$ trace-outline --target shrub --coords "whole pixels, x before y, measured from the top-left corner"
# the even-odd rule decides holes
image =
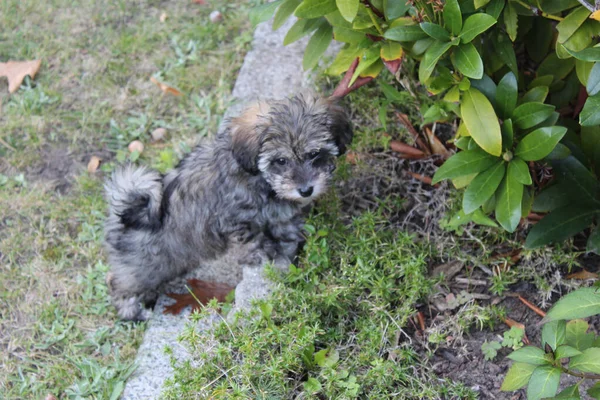
[[[341,96],[378,76],[386,68],[400,80],[400,74],[414,76],[435,100],[427,110],[422,110],[424,123],[461,119],[454,142],[459,151],[446,161],[433,178],[433,183],[449,178],[457,188],[465,188],[462,213],[470,220],[492,222],[484,216],[493,214],[497,222],[511,233],[530,212],[549,213],[529,232],[525,247],[532,248],[565,239],[589,227],[595,222],[600,206],[597,172],[600,161],[600,47],[596,47],[600,26],[593,6],[582,0],[413,0],[405,4],[404,0],[280,0],[255,8],[251,16],[255,23],[266,20],[274,13],[274,29],[279,28],[292,14],[299,18],[284,37],[287,44],[311,34],[303,61],[304,68],[314,68],[332,39],[346,43],[326,72],[336,76],[348,70],[342,91],[335,92]],[[587,250],[597,252],[600,247],[600,232],[594,231],[589,237]],[[420,63],[417,71],[400,70],[401,62],[408,58]]]

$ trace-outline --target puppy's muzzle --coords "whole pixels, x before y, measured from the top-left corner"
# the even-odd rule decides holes
[[[299,188],[298,187],[298,191],[301,196],[305,198],[309,197],[313,194],[314,188],[313,186],[304,186]]]

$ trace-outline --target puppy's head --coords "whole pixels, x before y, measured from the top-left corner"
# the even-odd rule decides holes
[[[268,104],[261,104],[249,109],[240,117],[232,121],[232,148],[234,156],[242,168],[252,173],[261,174],[280,198],[305,204],[309,203],[327,190],[335,165],[335,157],[344,153],[352,138],[352,130],[350,122],[342,108],[327,99],[298,95],[290,99]]]

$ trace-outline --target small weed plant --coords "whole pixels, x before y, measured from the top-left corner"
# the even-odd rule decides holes
[[[527,386],[527,400],[534,400],[546,398],[580,399],[580,385],[586,380],[599,381],[588,389],[587,393],[591,398],[600,399],[600,337],[588,331],[588,322],[581,319],[600,314],[600,290],[595,287],[579,289],[568,294],[559,300],[546,315],[543,322],[541,347],[525,346],[507,356],[514,361],[506,376],[501,389],[505,391],[513,391]],[[581,379],[577,384],[567,387],[557,395],[561,376],[567,374]]]

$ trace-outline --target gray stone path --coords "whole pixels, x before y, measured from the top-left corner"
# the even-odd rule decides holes
[[[306,77],[302,70],[302,58],[307,39],[302,40],[286,47],[283,46],[283,38],[293,21],[290,21],[277,31],[272,31],[270,22],[259,25],[255,32],[251,50],[246,56],[233,90],[236,104],[227,111],[226,116],[235,116],[245,104],[254,100],[283,98],[309,87]],[[173,302],[163,294],[158,301],[136,359],[138,367],[127,383],[122,398],[127,400],[148,399],[159,399],[163,382],[173,374],[170,362],[170,356],[166,355],[164,350],[166,346],[170,347],[174,356],[180,361],[190,357],[185,347],[177,341],[178,336],[183,330],[188,321],[189,311],[184,311],[180,316],[163,315],[164,306]],[[252,268],[244,268],[242,280],[236,290],[236,307],[248,307],[252,299],[263,297],[267,294],[269,285],[262,273],[262,269]],[[200,327],[208,329],[217,319],[200,321]]]

